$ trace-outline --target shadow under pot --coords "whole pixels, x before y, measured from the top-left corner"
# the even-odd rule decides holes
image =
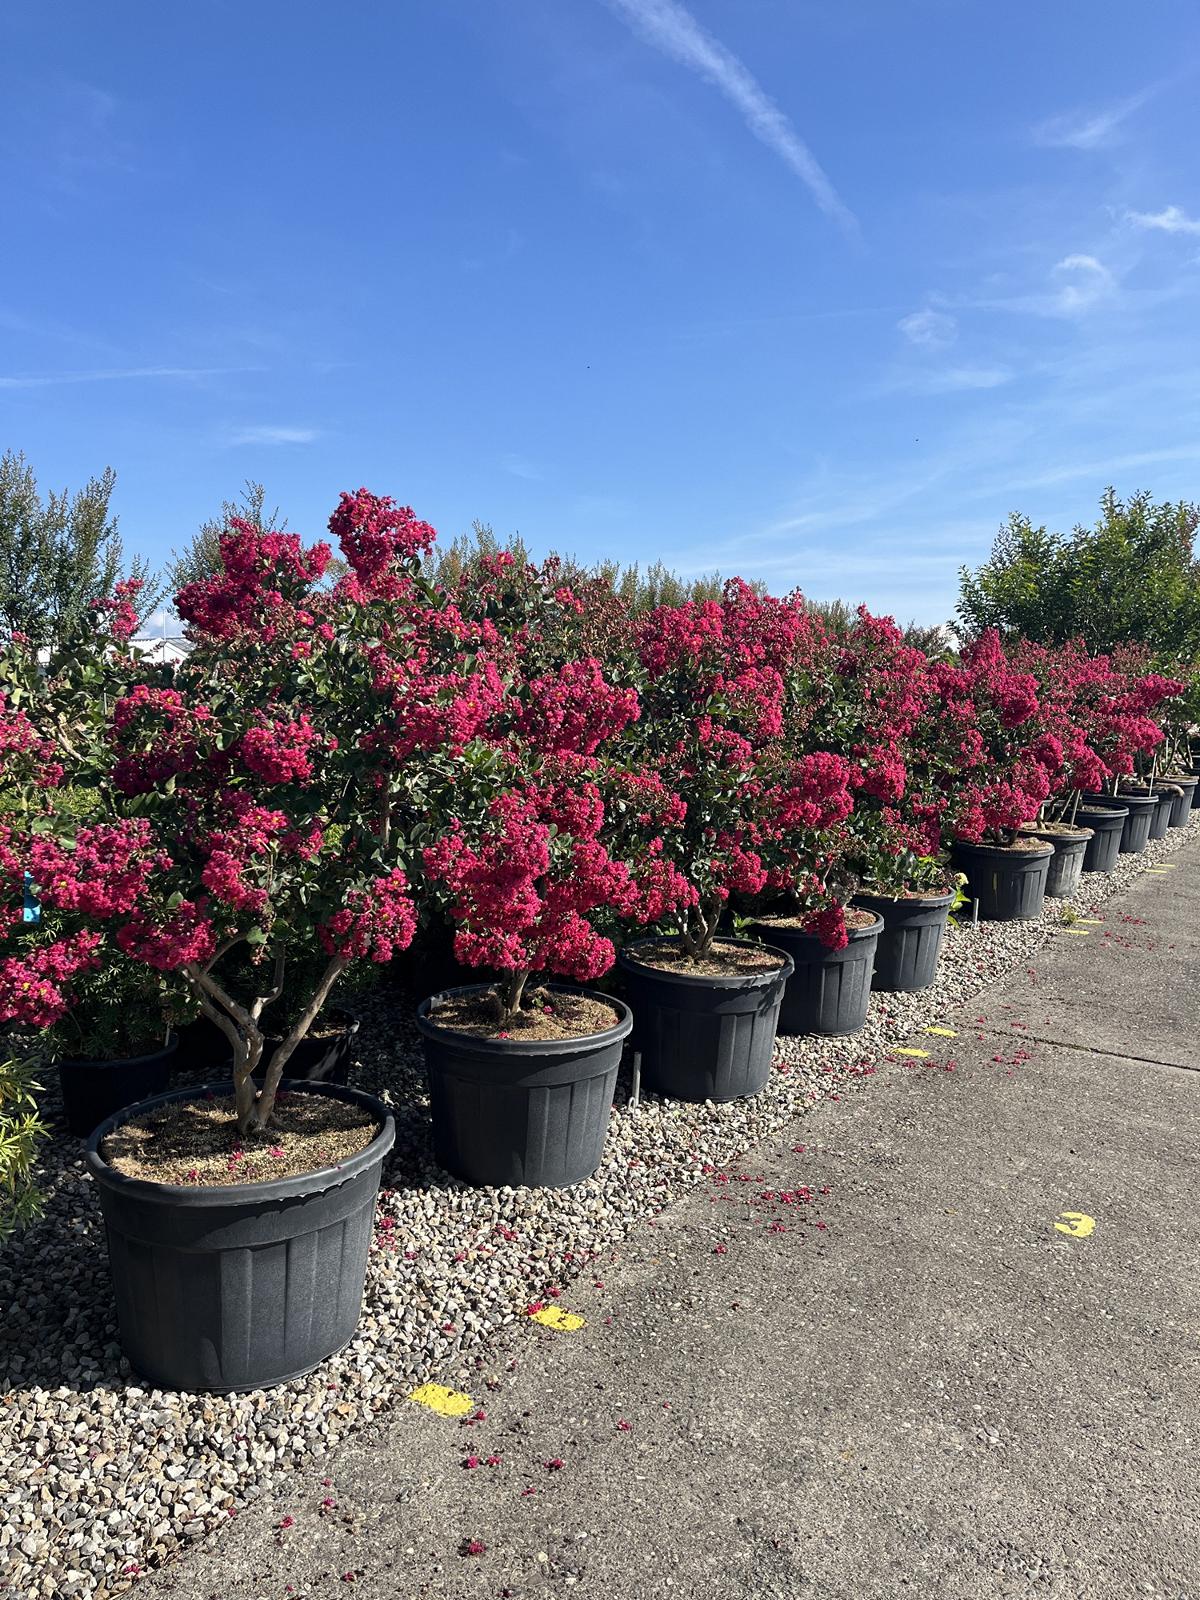
[[[861,892],[855,896],[854,904],[882,918],[883,927],[878,936],[871,987],[874,991],[909,993],[924,991],[935,983],[937,964],[954,895],[949,893],[893,897],[869,892]]]
[[[795,969],[788,979],[780,1013],[779,1031],[788,1035],[813,1034],[832,1036],[851,1034],[862,1028],[867,1018],[878,939],[885,920],[875,912],[847,908],[847,943],[842,949],[829,949],[816,935],[803,929],[798,919],[767,918],[753,924],[750,931],[788,953]]]
[[[1030,824],[1021,830],[1026,836],[1039,839],[1052,846],[1054,853],[1049,863],[1045,888],[1046,898],[1069,899],[1077,892],[1082,878],[1087,847],[1093,835],[1090,827],[1060,823],[1046,825]]]
[[[122,1345],[132,1366],[155,1386],[188,1392],[225,1392],[269,1387],[304,1374],[350,1343],[358,1324],[382,1164],[394,1141],[394,1124],[386,1105],[361,1091],[338,1086],[293,1084],[284,1084],[298,1095],[320,1095],[350,1103],[370,1114],[378,1129],[368,1146],[335,1166],[264,1182],[209,1186],[185,1186],[130,1177],[112,1167],[101,1152],[105,1138],[124,1122],[173,1103],[234,1093],[230,1083],[215,1083],[158,1096],[111,1117],[90,1135],[86,1157],[103,1212]]]
[[[348,1081],[353,1039],[361,1025],[361,1019],[345,1008],[332,1008],[317,1019],[312,1030],[300,1041],[287,1060],[284,1070],[288,1079],[305,1082],[326,1082],[344,1086]],[[268,1036],[264,1043],[263,1055],[254,1075],[256,1081],[262,1081],[282,1040],[280,1036]]]
[[[1172,787],[1180,791],[1174,798],[1170,813],[1169,827],[1178,827],[1186,825],[1192,812],[1195,792],[1200,779],[1192,776],[1169,775],[1166,780]]]
[[[416,1022],[422,1035],[430,1091],[435,1155],[442,1168],[469,1184],[495,1186],[566,1187],[589,1179],[600,1165],[624,1043],[632,1028],[632,1015],[624,1002],[595,993],[545,985],[550,995],[569,995],[592,1003],[611,1018],[611,1024],[577,1037],[538,1039],[462,1031],[438,1021],[438,1014],[452,1003],[486,998],[492,991],[488,984],[452,988],[420,1002]]]
[[[768,1081],[785,987],[794,967],[790,957],[781,949],[740,939],[716,939],[709,960],[691,965],[676,938],[639,940],[621,950],[618,962],[634,1014],[633,1049],[640,1052],[644,1087],[655,1093],[686,1102],[727,1102],[759,1093]]]
[[[1041,917],[1049,868],[1054,852],[1050,844],[1037,840],[1001,846],[956,841],[952,848],[952,864],[967,877],[967,895],[978,901],[979,919],[991,921],[1031,920]]]
[[[1119,847],[1120,853],[1139,853],[1144,850],[1148,839],[1153,815],[1159,804],[1158,796],[1141,795],[1122,792],[1118,797],[1086,792],[1081,798],[1088,807],[1113,805],[1124,807],[1127,813],[1123,823]]]
[[[57,1063],[65,1117],[69,1132],[84,1139],[102,1122],[117,1112],[167,1090],[179,1040],[172,1033],[165,1046],[159,1050],[134,1057],[108,1060],[62,1059]]]
[[[1122,832],[1128,815],[1127,807],[1114,803],[1108,805],[1080,806],[1076,813],[1076,823],[1092,830],[1092,837],[1088,842],[1084,854],[1083,869],[1084,873],[1099,872],[1111,872],[1116,866],[1120,850]]]

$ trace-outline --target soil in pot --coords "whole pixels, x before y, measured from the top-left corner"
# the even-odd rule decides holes
[[[392,1118],[384,1104],[354,1089],[320,1084],[286,1091],[277,1126],[263,1137],[265,1171],[248,1183],[237,1179],[231,1130],[215,1122],[214,1103],[233,1098],[228,1082],[157,1097],[103,1123],[88,1140],[87,1161],[102,1203],[122,1344],[133,1367],[154,1385],[169,1389],[218,1392],[269,1387],[309,1371],[349,1342],[358,1323],[382,1164],[395,1139]],[[178,1103],[200,1106],[199,1117],[183,1116],[183,1127],[207,1125],[208,1149],[197,1134],[190,1149],[163,1146],[169,1171],[190,1158],[197,1173],[225,1161],[224,1181],[163,1182],[121,1171],[105,1156],[163,1170],[138,1127]],[[356,1148],[313,1170],[320,1148],[344,1151],[347,1133]],[[270,1141],[278,1134],[291,1154],[273,1158]],[[326,1115],[304,1102],[334,1101]],[[292,1175],[275,1176],[277,1167],[293,1166]],[[128,1136],[119,1131],[127,1121],[136,1125]],[[179,1124],[173,1112],[163,1133]]]
[[[268,1182],[336,1166],[368,1146],[378,1131],[378,1119],[363,1106],[292,1091],[280,1091],[269,1131],[244,1140],[235,1131],[236,1105],[232,1095],[170,1100],[123,1122],[103,1139],[99,1150],[111,1167],[129,1178],[185,1186],[219,1186]]]
[[[66,1121],[70,1132],[83,1139],[99,1124],[116,1112],[167,1090],[178,1043],[173,1033],[167,1044],[160,1049],[134,1057],[110,1060],[63,1059],[57,1063]]]
[[[878,935],[872,989],[882,992],[919,992],[931,986],[936,978],[937,963],[954,897],[953,892],[914,891],[892,896],[866,891],[855,896],[855,904],[882,918],[884,926]]]
[[[832,951],[804,927],[804,919],[793,917],[765,917],[754,923],[750,931],[788,953],[795,967],[787,983],[780,1014],[779,1030],[787,1034],[843,1035],[858,1031],[866,1021],[879,936],[884,927],[884,918],[871,910],[850,906],[845,913],[848,942],[844,948]]]
[[[693,962],[677,940],[652,939],[635,943],[620,951],[619,965],[634,1015],[633,1049],[641,1052],[643,1083],[648,1090],[680,1100],[725,1102],[760,1092],[769,1077],[781,1002],[794,964],[784,951],[733,938],[716,940],[706,961]]]
[[[1114,805],[1081,806],[1076,813],[1077,824],[1091,828],[1092,836],[1085,847],[1083,872],[1108,872],[1113,870],[1118,859],[1123,828],[1128,816],[1127,807]]]
[[[1025,836],[1005,845],[978,844],[956,841],[952,849],[953,864],[967,876],[967,896],[977,900],[980,920],[1030,920],[1040,917],[1053,848],[1047,841]]]
[[[592,993],[548,986],[536,991],[531,1004],[500,1028],[498,1002],[489,986],[471,985],[431,997],[418,1007],[417,1024],[424,1040],[436,1156],[443,1168],[469,1183],[496,1186],[568,1186],[589,1178],[600,1164],[624,1042],[632,1027],[632,1016],[623,1002]]]
[[[1087,846],[1093,835],[1091,828],[1060,822],[1027,824],[1022,831],[1033,837],[1051,844],[1054,850],[1047,872],[1045,895],[1050,898],[1070,899],[1078,889],[1082,876]]]

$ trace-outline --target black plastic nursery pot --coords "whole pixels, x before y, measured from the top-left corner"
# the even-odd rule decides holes
[[[679,1100],[725,1102],[759,1093],[768,1080],[784,992],[794,967],[790,957],[778,946],[767,946],[781,965],[762,972],[713,975],[651,967],[638,959],[638,951],[665,941],[653,938],[626,946],[617,957],[634,1013],[633,1049],[641,1052],[643,1081],[648,1090]],[[738,945],[760,951],[764,946],[747,940],[720,939],[722,946]]]
[[[1077,825],[1068,832],[1044,829],[1034,823],[1022,830],[1027,836],[1038,838],[1051,845],[1054,852],[1049,864],[1045,888],[1046,898],[1069,899],[1077,892],[1082,878],[1087,848],[1093,836],[1091,828]]]
[[[439,1165],[470,1184],[494,1186],[566,1187],[591,1177],[601,1160],[624,1043],[634,1024],[628,1006],[612,997],[584,991],[589,997],[612,1008],[619,1018],[609,1030],[583,1037],[555,1040],[530,1040],[481,1037],[437,1025],[437,1011],[447,1000],[489,993],[489,986],[476,984],[446,990],[421,1002],[416,1021],[423,1038],[430,1092],[435,1152]],[[550,986],[552,992],[580,993]]]
[[[752,925],[751,932],[787,953],[795,966],[788,979],[780,1012],[779,1029],[784,1034],[842,1035],[857,1032],[866,1021],[879,936],[884,927],[884,919],[876,913],[872,922],[862,928],[847,926],[848,944],[840,950],[830,950],[813,933],[767,921]]]
[[[979,919],[991,921],[1030,920],[1040,917],[1053,849],[1047,842],[1037,851],[957,841],[952,848],[953,865],[967,876],[967,895],[978,901]]]
[[[361,1024],[361,1019],[345,1009],[333,1008],[317,1020],[323,1031],[319,1035],[311,1033],[300,1041],[289,1057],[284,1069],[288,1078],[294,1081],[313,1083],[325,1082],[344,1086],[348,1080],[353,1040]],[[263,1054],[255,1074],[256,1081],[263,1079],[282,1040],[272,1036],[265,1041]]]
[[[938,959],[954,897],[952,893],[915,897],[898,898],[865,892],[857,894],[853,903],[882,917],[883,927],[878,936],[871,987],[876,991],[909,993],[922,991],[934,984]]]
[[[218,1083],[157,1096],[107,1119],[88,1139],[87,1163],[99,1191],[122,1344],[133,1367],[157,1387],[188,1392],[225,1392],[270,1387],[308,1372],[351,1341],[360,1317],[369,1245],[383,1162],[395,1139],[394,1123],[386,1106],[372,1096],[348,1087],[287,1082],[284,1086],[298,1093],[322,1094],[359,1105],[378,1119],[379,1132],[365,1149],[338,1166],[263,1183],[191,1188],[129,1178],[110,1167],[100,1152],[102,1140],[121,1123],[171,1101],[232,1094],[232,1085]]]
[[[1184,826],[1188,822],[1192,810],[1195,792],[1200,779],[1188,776],[1171,776],[1166,780],[1173,786],[1183,792],[1174,798],[1169,819],[1169,827]]]
[[[1159,804],[1159,796],[1141,795],[1123,792],[1116,797],[1093,793],[1086,793],[1081,797],[1088,806],[1102,805],[1113,803],[1126,808],[1128,814],[1124,819],[1119,847],[1120,853],[1139,853],[1143,851],[1148,841],[1152,817]]]
[[[233,1052],[230,1043],[219,1027],[206,1016],[201,1015],[178,1028],[179,1046],[175,1063],[176,1069],[201,1071],[210,1076],[220,1076],[233,1070]]]
[[[1083,872],[1111,872],[1116,865],[1121,845],[1121,839],[1128,812],[1126,806],[1113,803],[1108,805],[1080,806],[1076,813],[1076,823],[1092,830],[1092,836],[1084,850]]]
[[[1148,836],[1150,840],[1158,840],[1166,837],[1170,823],[1170,818],[1176,794],[1164,788],[1155,792],[1160,803],[1151,815],[1151,819]]]
[[[63,1059],[58,1062],[58,1069],[66,1122],[71,1133],[85,1139],[99,1123],[118,1111],[167,1090],[178,1041],[173,1033],[163,1049],[136,1057],[108,1060]]]

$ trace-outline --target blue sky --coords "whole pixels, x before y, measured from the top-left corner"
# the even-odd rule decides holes
[[[1000,7],[988,0],[502,0],[345,0],[340,4],[62,0],[7,9],[0,23],[0,169],[6,224],[0,259],[0,444],[26,451],[45,489],[115,466],[120,521],[128,546],[159,558],[254,476],[300,532],[318,536],[339,489],[363,484],[410,502],[448,538],[478,517],[545,549],[740,573],[926,621],[951,614],[960,562],[979,560],[1010,509],[1060,527],[1091,518],[1103,485],[1195,497],[1200,456],[1200,187],[1194,111],[1200,89],[1200,17],[1193,0],[1157,0],[1152,13],[1122,0]]]

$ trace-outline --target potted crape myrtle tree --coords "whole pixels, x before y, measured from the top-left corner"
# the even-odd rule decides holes
[[[0,864],[14,913],[5,925],[5,950],[0,962],[0,1021],[39,1034],[39,1055],[57,1066],[67,1127],[82,1137],[112,1111],[166,1088],[175,1042],[169,1018],[188,1009],[182,987],[128,959],[98,926],[136,902],[148,833],[145,821],[112,822],[104,817],[101,793],[93,783],[105,704],[123,693],[135,664],[126,644],[136,626],[138,581],[121,584],[112,600],[97,603],[74,635],[66,634],[40,659],[17,635],[0,656],[0,775],[5,821],[0,826]]]
[[[563,1187],[589,1178],[600,1163],[630,1012],[621,1000],[548,980],[559,978],[584,986],[604,975],[616,959],[612,933],[642,902],[629,864],[607,848],[604,786],[608,769],[604,752],[640,715],[639,699],[619,658],[608,676],[597,657],[577,654],[582,605],[571,589],[527,568],[518,574],[498,557],[479,575],[474,598],[509,692],[460,762],[462,771],[448,789],[438,837],[422,852],[432,901],[454,924],[454,953],[461,966],[491,971],[494,982],[457,986],[428,998],[417,1011],[429,1077],[435,1148],[440,1164],[469,1183]]]
[[[849,903],[858,879],[848,865],[851,854],[861,856],[861,848],[846,821],[852,814],[851,767],[845,758],[829,752],[813,752],[785,765],[765,794],[765,817],[759,847],[766,867],[767,909],[753,920],[748,931],[789,955],[794,967],[787,980],[779,1020],[780,1031],[789,1034],[844,1034],[858,1031],[866,1020],[878,941],[885,923],[876,911]]]
[[[1027,920],[1040,916],[1053,847],[1047,841],[1020,834],[1021,825],[1035,818],[1051,790],[1062,760],[1061,745],[1041,728],[1036,680],[1032,674],[1015,670],[1006,658],[996,631],[990,630],[963,651],[960,664],[934,663],[931,667],[940,701],[943,784],[953,795],[953,863],[967,877],[967,893],[978,902],[979,917],[986,920]]]
[[[1108,769],[1090,741],[1096,725],[1095,704],[1111,677],[1107,659],[1090,657],[1080,641],[1052,647],[1021,641],[1013,652],[1014,665],[1037,679],[1040,721],[1046,734],[1057,742],[1062,754],[1057,770],[1050,769],[1051,789],[1036,818],[1021,827],[1021,833],[1049,843],[1054,851],[1047,870],[1046,897],[1067,900],[1079,890],[1084,870],[1093,870],[1097,863],[1117,854],[1123,818],[1104,813],[1096,820],[1082,802],[1083,792],[1103,784]]]
[[[1147,658],[1139,652],[1127,650],[1118,657],[1096,657],[1097,692],[1090,707],[1092,741],[1106,772],[1106,782],[1082,794],[1088,825],[1094,827],[1097,815],[1123,810],[1119,853],[1139,853],[1145,849],[1163,798],[1155,782],[1156,765],[1147,781],[1139,783],[1135,776],[1139,758],[1153,758],[1163,740],[1163,728],[1153,714],[1184,691],[1184,682],[1144,670]]]
[[[820,703],[819,737],[848,758],[854,803],[845,853],[849,869],[861,882],[853,905],[883,918],[874,953],[873,989],[886,992],[916,992],[932,985],[956,888],[942,848],[941,823],[948,802],[937,786],[927,747],[938,735],[929,715],[934,690],[925,653],[907,643],[891,617],[876,617],[863,606],[839,637]],[[865,1020],[865,995],[859,1006]]]
[[[127,958],[182,980],[233,1051],[233,1080],[159,1097],[108,1119],[89,1139],[87,1162],[100,1190],[123,1344],[135,1368],[162,1386],[198,1391],[261,1387],[304,1372],[351,1339],[358,1321],[379,1174],[395,1133],[386,1106],[358,1090],[323,1083],[290,1085],[287,1064],[354,963],[388,961],[412,940],[417,915],[402,865],[439,769],[459,735],[470,738],[470,714],[452,731],[441,714],[447,681],[475,682],[486,699],[488,675],[463,644],[463,630],[418,573],[433,534],[406,509],[362,492],[344,498],[330,521],[350,570],[331,588],[322,583],[330,548],[236,522],[222,538],[220,570],[181,591],[175,603],[196,645],[168,687],[137,684],[110,709],[107,796],[119,819],[149,824],[135,906],[119,909],[106,926]],[[288,983],[289,962],[322,953],[307,1000],[256,1081],[267,1044],[264,1016]],[[258,959],[261,978],[251,998],[239,998],[221,977],[220,962],[243,947]]]
[[[783,992],[794,963],[783,950],[721,932],[721,920],[731,894],[757,896],[768,882],[760,847],[769,818],[764,803],[767,770],[775,761],[783,726],[784,682],[779,663],[793,663],[817,632],[799,596],[785,601],[759,596],[737,580],[727,585],[722,600],[658,607],[640,621],[636,643],[643,672],[642,710],[621,818],[642,840],[644,920],[662,931],[624,946],[618,960],[634,1014],[633,1046],[641,1055],[645,1084],[655,1092],[690,1101],[725,1101],[761,1091],[769,1074]]]
[[[633,1023],[628,1006],[608,995],[551,981],[554,977],[584,986],[608,972],[616,956],[610,933],[619,917],[634,913],[639,891],[627,864],[612,857],[601,840],[605,806],[587,763],[554,758],[522,781],[515,770],[503,774],[499,789],[472,814],[460,813],[424,852],[425,869],[455,924],[454,952],[463,965],[491,970],[494,982],[454,987],[422,1002],[416,1018],[425,1043],[436,1155],[442,1166],[467,1182],[492,1185],[567,1186],[588,1179],[600,1164],[624,1042]]]

